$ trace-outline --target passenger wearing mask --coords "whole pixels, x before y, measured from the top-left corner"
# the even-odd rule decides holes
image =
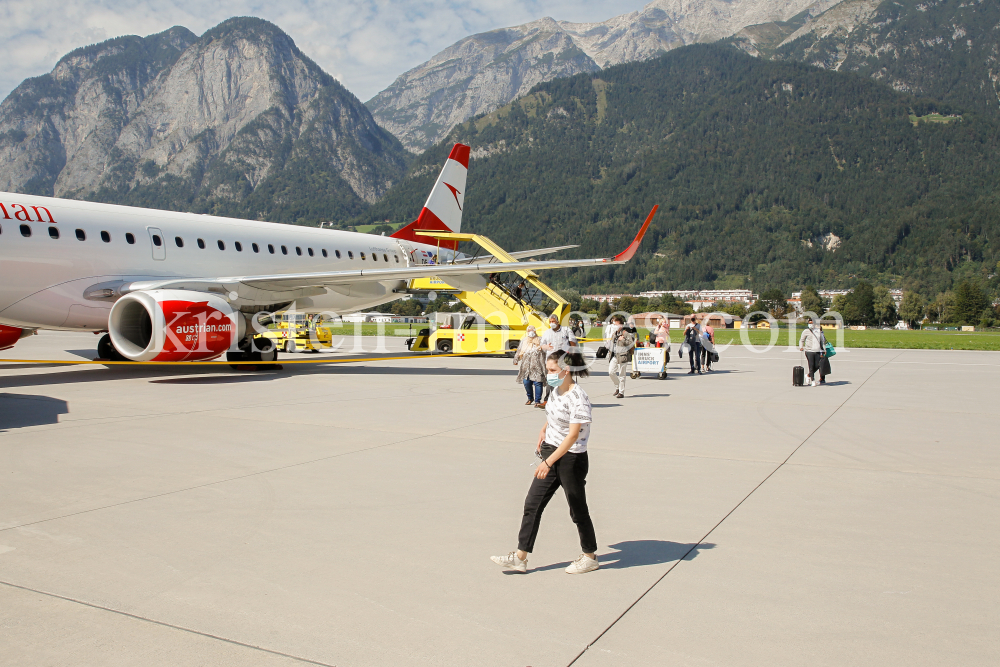
[[[549,329],[541,336],[541,345],[547,356],[557,350],[568,352],[572,349],[576,351],[577,343],[577,339],[570,329],[562,326],[557,316],[554,314],[549,317]],[[545,385],[542,401],[535,405],[539,408],[544,408],[551,392],[551,387]]]
[[[684,343],[688,346],[690,369],[688,374],[702,373],[700,366],[701,356],[701,332],[694,318],[691,319],[693,320],[686,325],[684,333]]]
[[[628,376],[627,365],[635,346],[635,337],[624,325],[624,318],[616,314],[612,319],[612,325],[606,342],[609,350],[609,376],[615,388],[614,397],[619,398],[624,398],[625,383]]]
[[[567,353],[572,348],[577,346],[577,338],[569,328],[561,326],[557,316],[553,314],[549,318],[549,328],[542,336],[541,340],[542,348],[549,354],[557,349]]]
[[[546,408],[546,422],[539,433],[535,454],[542,460],[537,466],[524,505],[517,549],[504,556],[494,556],[490,559],[504,569],[523,573],[527,571],[528,554],[533,550],[543,511],[557,490],[562,487],[569,506],[571,519],[577,526],[582,554],[565,571],[571,574],[585,573],[598,569],[596,534],[587,503],[585,488],[589,465],[587,449],[592,419],[592,410],[589,398],[576,379],[588,377],[589,372],[582,354],[575,350],[566,355],[559,349],[547,358],[547,384],[554,387],[553,396]]]
[[[824,362],[827,341],[821,328],[815,321],[811,321],[800,337],[799,346],[800,351],[804,351],[808,364],[808,380],[813,387],[817,386],[815,375],[818,371],[820,377],[819,384],[825,384],[826,369]]]
[[[534,326],[528,326],[524,337],[521,341],[514,357],[514,364],[519,366],[517,381],[522,383],[527,395],[526,405],[538,404],[542,402],[543,384],[545,377],[545,360],[546,354],[541,345],[541,340],[538,336]]]

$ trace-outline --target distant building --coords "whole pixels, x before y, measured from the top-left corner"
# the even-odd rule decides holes
[[[642,292],[637,296],[651,298],[659,298],[666,294],[670,294],[676,298],[685,301],[698,301],[707,302],[711,304],[719,302],[730,303],[753,303],[759,296],[750,290],[735,289],[733,290],[657,290]]]
[[[366,312],[361,312],[342,315],[342,320],[346,323],[428,323],[428,318],[424,316],[412,316],[398,315],[390,313]]]
[[[817,290],[820,297],[831,303],[834,297],[847,295],[853,292],[852,288],[851,290]],[[893,288],[889,292],[895,304],[897,311],[900,307],[903,299],[903,289]],[[788,302],[794,306],[797,313],[802,313],[801,302],[801,292],[793,292]]]
[[[591,294],[589,295],[583,295],[581,298],[596,301],[600,303],[611,303],[627,296],[631,297],[635,295],[627,294],[609,294],[601,295]]]

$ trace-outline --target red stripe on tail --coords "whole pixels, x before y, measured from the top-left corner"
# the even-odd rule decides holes
[[[438,245],[438,241],[432,238],[415,234],[416,230],[429,231],[452,232],[443,222],[427,208],[423,208],[418,218],[414,221],[396,231],[390,237],[428,245]],[[458,241],[441,240],[440,247],[458,251]]]

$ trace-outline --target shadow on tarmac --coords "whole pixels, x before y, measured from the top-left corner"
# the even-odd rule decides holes
[[[224,366],[214,367],[195,366],[185,367],[139,366],[133,368],[127,366],[93,367],[70,371],[64,365],[56,372],[21,375],[0,376],[0,388],[43,386],[146,378],[151,382],[189,384],[221,384],[275,380],[295,376],[331,374],[375,375],[450,376],[481,375],[514,376],[510,370],[499,369],[389,366],[382,362],[375,362],[367,366],[359,362],[324,365],[307,365],[285,364],[282,371],[236,371]],[[9,368],[36,369],[43,365],[11,364]]]
[[[45,396],[21,394],[5,394],[0,394],[0,431],[26,427],[58,423],[60,414],[69,414],[68,405],[66,401]]]
[[[656,540],[635,540],[621,542],[607,546],[617,551],[598,555],[601,569],[620,569],[670,563],[679,560],[687,554],[686,560],[693,560],[700,551],[715,548],[715,543],[695,544]],[[530,569],[530,572],[564,569],[571,563],[567,561]]]

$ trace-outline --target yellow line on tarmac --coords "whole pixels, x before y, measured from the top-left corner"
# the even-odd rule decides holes
[[[391,356],[364,358],[274,361],[196,361],[162,362],[150,361],[143,362],[125,361],[72,360],[5,359],[0,359],[0,363],[47,364],[74,365],[121,365],[136,366],[145,365],[168,366],[210,366],[253,365],[320,364],[371,362],[397,360],[407,360],[431,358],[468,356],[487,353],[473,352],[463,353],[429,354],[406,356]]]

